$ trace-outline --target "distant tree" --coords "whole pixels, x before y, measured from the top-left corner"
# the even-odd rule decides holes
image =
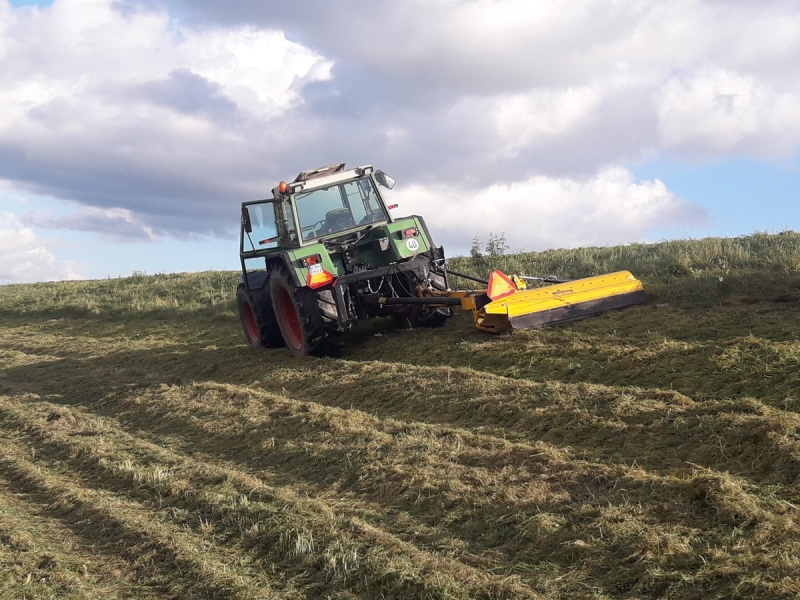
[[[498,234],[496,235],[490,232],[488,241],[485,250],[488,256],[494,258],[504,256],[506,251],[510,249],[506,242],[506,238],[504,233]]]

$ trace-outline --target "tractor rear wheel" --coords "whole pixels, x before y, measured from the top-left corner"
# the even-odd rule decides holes
[[[281,265],[270,270],[269,281],[270,293],[273,300],[273,307],[276,319],[286,345],[293,354],[299,357],[313,355],[338,354],[342,348],[338,332],[334,330],[331,323],[325,318],[319,305],[320,299],[316,293],[308,287],[295,285],[286,269]]]
[[[238,311],[243,330],[248,343],[252,349],[260,349],[270,347],[280,347],[285,345],[273,309],[268,289],[248,291],[244,284],[240,282],[236,293]]]

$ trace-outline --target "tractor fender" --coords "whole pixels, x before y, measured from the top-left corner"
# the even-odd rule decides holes
[[[429,247],[428,255],[430,256],[432,264],[439,261],[446,265],[445,259],[445,255],[443,246],[437,247],[423,217],[419,215],[410,215],[410,217],[416,219],[426,236]],[[449,289],[449,280],[446,269],[437,270],[435,267],[431,269],[431,279],[437,279],[436,287],[444,290]]]
[[[293,285],[300,287],[305,285],[305,281],[300,281],[292,264],[287,252],[280,253],[266,257],[264,269],[258,269],[245,272],[237,278],[238,282],[244,284],[249,291],[265,289],[268,285],[269,273],[272,269],[280,266],[284,266],[289,274]]]
[[[306,285],[306,282],[301,280],[298,276],[291,256],[286,252],[281,252],[281,253],[270,256],[266,258],[266,273],[268,273],[275,268],[282,266],[288,272],[293,284],[297,287],[302,287]]]
[[[435,243],[432,236],[429,231],[423,217],[419,215],[410,215],[410,217],[416,219],[419,223],[426,237],[428,243],[430,249],[435,247]]]

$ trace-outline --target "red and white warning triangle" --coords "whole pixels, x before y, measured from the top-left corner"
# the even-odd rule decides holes
[[[515,293],[517,289],[515,285],[511,279],[499,270],[495,270],[489,274],[487,295],[492,301],[503,298]]]

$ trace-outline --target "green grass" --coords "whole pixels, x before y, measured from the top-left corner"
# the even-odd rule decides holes
[[[538,276],[554,275],[573,279],[620,270],[628,270],[646,282],[648,291],[654,299],[707,305],[742,297],[757,301],[778,299],[795,301],[800,299],[800,234],[788,231],[776,235],[758,234],[733,238],[709,238],[701,240],[683,240],[600,248],[581,248],[478,258],[459,257],[451,261],[451,267],[456,270],[485,277],[491,269],[498,268],[508,273]]]
[[[782,234],[498,256],[493,265],[518,274],[576,277],[627,268],[643,280],[650,303],[566,326],[494,336],[476,331],[465,313],[440,330],[398,330],[382,319],[362,324],[348,336],[342,359],[293,359],[285,348],[254,353],[245,346],[233,302],[236,273],[204,273],[0,287],[0,598],[794,598],[800,593],[796,575],[800,553],[800,341],[800,235]],[[486,276],[489,260],[456,258],[452,268]]]

